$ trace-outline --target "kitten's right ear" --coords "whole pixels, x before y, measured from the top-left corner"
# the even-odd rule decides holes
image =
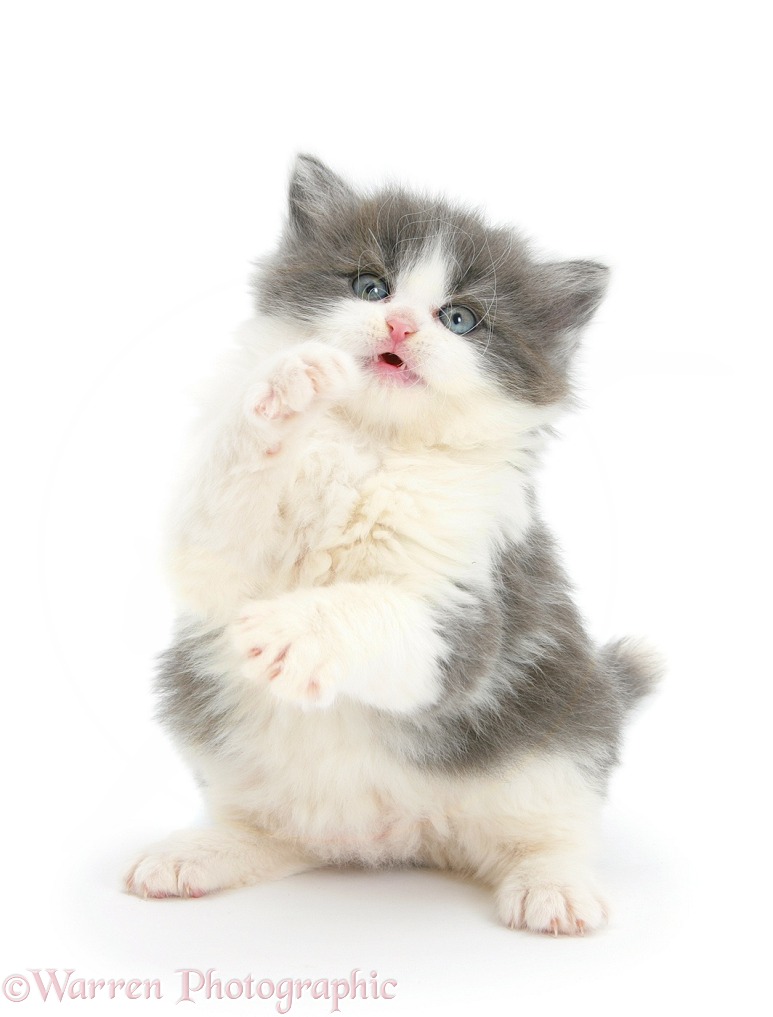
[[[301,233],[312,233],[323,219],[330,216],[338,208],[349,205],[356,194],[344,180],[318,159],[308,154],[302,154],[297,157],[290,182],[289,193],[289,209],[291,226]]]

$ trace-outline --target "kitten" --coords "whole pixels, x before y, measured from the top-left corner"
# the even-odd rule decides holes
[[[592,262],[539,263],[513,231],[489,226],[475,213],[396,190],[361,196],[317,159],[300,156],[291,179],[288,220],[277,251],[262,263],[257,282],[259,313],[245,328],[200,420],[196,452],[176,510],[171,569],[181,608],[179,631],[157,677],[161,719],[200,779],[214,825],[177,834],[142,854],[127,876],[127,889],[143,897],[194,896],[335,863],[430,865],[469,873],[494,887],[500,920],[512,927],[571,934],[602,925],[607,911],[589,870],[600,806],[628,710],[653,686],[658,670],[638,646],[624,639],[596,650],[585,635],[552,543],[534,510],[533,477],[543,436],[570,395],[568,371],[579,333],[603,298],[608,270]]]

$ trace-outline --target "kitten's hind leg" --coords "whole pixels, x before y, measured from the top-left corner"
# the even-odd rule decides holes
[[[137,858],[124,878],[127,891],[143,898],[198,897],[217,890],[273,880],[311,868],[318,864],[289,845],[249,827],[223,824],[206,829],[181,831],[150,847]]]
[[[458,829],[459,860],[495,889],[498,914],[502,922],[510,927],[552,934],[579,935],[606,924],[607,907],[598,891],[592,874],[592,859],[597,845],[601,795],[572,760],[556,755],[535,756],[514,766],[507,780],[489,785],[490,798],[484,799],[485,813],[476,805],[477,815]]]

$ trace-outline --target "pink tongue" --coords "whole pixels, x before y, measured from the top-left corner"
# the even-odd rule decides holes
[[[394,367],[401,367],[403,363],[402,359],[394,353],[384,353],[379,356],[379,358],[382,362]]]

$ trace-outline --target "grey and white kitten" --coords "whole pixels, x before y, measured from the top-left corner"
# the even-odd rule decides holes
[[[491,227],[476,213],[395,189],[361,195],[315,158],[301,156],[292,172],[287,223],[276,252],[263,262],[257,282],[258,310],[217,380],[199,424],[192,465],[179,494],[169,561],[181,611],[177,638],[163,658],[158,680],[161,718],[200,779],[213,825],[175,835],[138,857],[127,878],[127,889],[143,897],[194,896],[335,863],[430,865],[465,872],[493,886],[500,919],[511,927],[570,934],[601,926],[607,912],[590,870],[600,806],[628,711],[653,686],[657,669],[637,646],[626,639],[596,649],[583,629],[553,545],[534,509],[533,476],[542,438],[570,396],[568,371],[579,333],[603,297],[608,270],[592,262],[539,263],[513,230]]]

